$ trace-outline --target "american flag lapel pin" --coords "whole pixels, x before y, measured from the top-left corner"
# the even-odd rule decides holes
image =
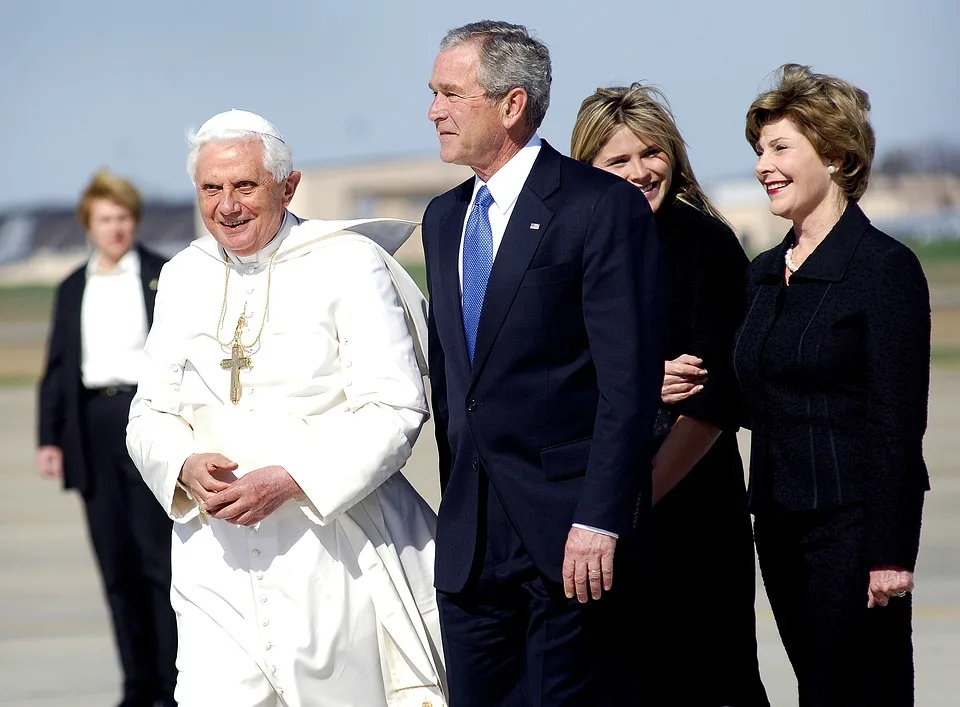
[[[531,223],[529,227],[530,230],[539,230],[541,224],[537,223]]]

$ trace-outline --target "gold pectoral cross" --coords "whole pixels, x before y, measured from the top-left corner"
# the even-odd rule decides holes
[[[240,340],[241,331],[245,322],[245,318],[241,315],[238,321],[232,346],[231,353],[231,357],[221,360],[220,365],[222,369],[227,369],[231,370],[230,398],[233,404],[237,406],[242,394],[242,387],[240,379],[240,370],[251,368],[251,361],[250,357],[246,356],[244,348]]]

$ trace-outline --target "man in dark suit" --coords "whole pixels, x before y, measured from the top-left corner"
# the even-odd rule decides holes
[[[169,600],[171,523],[141,478],[126,451],[125,434],[128,413],[144,358],[143,345],[152,320],[158,278],[165,259],[136,244],[134,238],[141,211],[141,197],[131,183],[104,170],[95,176],[84,193],[77,211],[95,249],[88,262],[65,279],[57,290],[46,368],[39,390],[39,447],[35,461],[42,476],[62,479],[65,488],[77,489],[83,498],[90,537],[99,565],[124,675],[122,707],[174,706],[173,692],[176,679],[176,622]]]
[[[645,443],[652,429],[663,373],[665,293],[661,259],[652,214],[640,190],[609,174],[563,157],[535,134],[548,107],[551,71],[548,49],[520,26],[484,21],[453,30],[443,39],[429,85],[435,96],[428,115],[439,133],[441,160],[470,166],[477,176],[430,202],[422,224],[431,303],[429,357],[442,490],[436,552],[436,579],[452,707],[499,705],[636,705],[627,675],[642,659],[625,666],[616,635],[630,629],[626,578],[637,569],[633,520],[649,502],[650,463]]]

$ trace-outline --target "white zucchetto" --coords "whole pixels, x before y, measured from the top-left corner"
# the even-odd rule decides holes
[[[252,132],[270,136],[284,143],[282,135],[274,125],[259,115],[245,110],[232,109],[228,111],[222,112],[207,120],[199,129],[196,134],[196,138],[202,138],[206,132],[224,130],[236,130]]]

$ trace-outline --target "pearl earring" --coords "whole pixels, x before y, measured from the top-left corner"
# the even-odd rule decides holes
[[[837,170],[836,166],[831,164],[827,168],[827,173],[831,175],[835,174]]]

